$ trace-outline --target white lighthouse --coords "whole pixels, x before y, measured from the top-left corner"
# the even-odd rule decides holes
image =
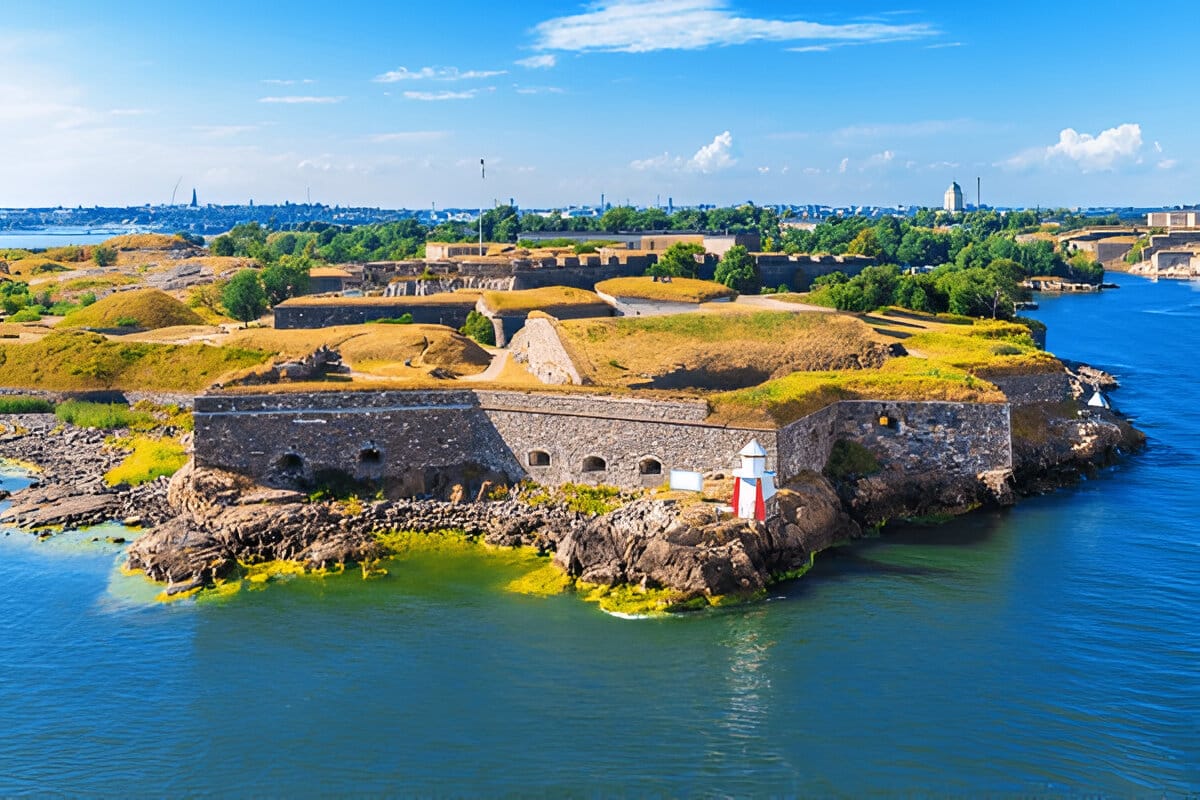
[[[765,471],[767,452],[756,440],[753,440],[740,451],[741,466],[733,471],[734,481],[732,504],[734,512],[739,518],[766,521],[766,502],[776,494],[775,472]]]

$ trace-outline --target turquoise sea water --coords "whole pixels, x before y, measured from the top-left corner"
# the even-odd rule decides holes
[[[36,248],[48,248],[72,245],[82,245],[97,244],[115,236],[128,232],[126,229],[99,229],[95,230],[67,228],[25,232],[0,232],[0,249],[13,248],[27,249]]]
[[[677,619],[628,621],[610,617],[571,597],[536,599],[503,592],[510,568],[424,557],[396,565],[388,579],[366,582],[354,577],[297,580],[216,603],[148,604],[145,583],[115,573],[120,548],[82,536],[40,543],[25,534],[0,535],[0,793],[125,796],[210,795],[609,795],[1179,796],[1200,792],[1200,439],[1194,355],[1200,340],[1200,286],[1120,278],[1123,288],[1094,297],[1042,298],[1052,351],[1112,369],[1125,383],[1113,398],[1150,435],[1150,449],[1078,487],[934,528],[906,529],[819,557],[814,571],[755,606]]]

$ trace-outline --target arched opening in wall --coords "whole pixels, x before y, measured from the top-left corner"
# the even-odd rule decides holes
[[[663,464],[657,459],[652,457],[648,457],[643,459],[639,462],[638,469],[640,475],[661,475],[663,471]]]
[[[588,456],[583,460],[582,469],[583,472],[601,472],[607,469],[606,460],[597,456]]]
[[[372,444],[368,444],[359,452],[359,462],[365,465],[379,465],[382,461],[382,455],[379,449]]]
[[[277,462],[277,467],[284,472],[298,473],[303,472],[304,464],[302,457],[298,454],[289,452],[283,455]]]
[[[550,455],[547,451],[535,450],[529,452],[527,460],[529,466],[536,467],[549,467],[551,463]]]

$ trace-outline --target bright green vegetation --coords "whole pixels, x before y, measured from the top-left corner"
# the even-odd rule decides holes
[[[554,488],[549,488],[534,484],[524,484],[519,491],[520,499],[532,506],[563,506],[580,513],[597,516],[610,512],[620,507],[624,502],[619,488],[611,486],[568,483]]]
[[[389,318],[385,318],[369,321],[368,324],[386,324],[390,325],[401,324],[413,324],[413,315],[407,312],[397,317]]]
[[[120,389],[198,391],[227,373],[263,363],[269,356],[264,352],[233,347],[214,347],[200,344],[178,345],[111,341],[102,335],[80,331],[68,331],[49,335],[35,342],[24,344],[0,344],[0,386],[37,388],[55,390]]]
[[[661,277],[675,277],[696,278],[699,265],[695,258],[704,256],[705,250],[701,244],[678,242],[669,247],[659,256],[657,261],[646,270],[646,275]]]
[[[52,413],[55,409],[53,404],[43,398],[17,395],[15,396],[0,396],[0,414]]]
[[[851,440],[839,439],[834,443],[823,471],[826,476],[835,481],[843,481],[855,477],[872,475],[880,470],[880,464],[876,456],[864,446]]]
[[[147,329],[155,329],[183,325],[199,325],[204,321],[183,303],[158,289],[140,289],[111,294],[105,298],[68,314],[60,324],[64,328],[100,328],[137,327]]]
[[[129,428],[140,423],[150,422],[151,418],[147,412],[135,411],[126,405],[98,403],[75,400],[69,400],[61,403],[55,408],[54,412],[58,418],[65,422],[76,426],[109,430],[114,429]]]
[[[761,276],[755,260],[743,245],[735,245],[729,249],[718,264],[715,271],[715,281],[743,293],[758,292],[762,284]]]
[[[243,269],[234,275],[224,286],[221,293],[221,303],[225,309],[233,318],[245,323],[258,319],[266,310],[268,306],[267,296],[258,272],[252,269]]]
[[[105,480],[109,485],[127,484],[133,487],[151,481],[163,476],[171,476],[187,462],[187,456],[183,447],[178,440],[165,437],[154,437],[139,435],[119,444],[119,446],[131,448],[131,452],[118,466],[106,473]]]
[[[673,278],[670,282],[655,281],[651,276],[608,279],[596,284],[597,291],[619,298],[630,298],[674,302],[702,303],[736,296],[737,292],[730,288],[719,283],[689,278]]]
[[[605,303],[594,293],[586,290],[559,286],[553,286],[534,289],[511,291],[485,291],[482,296],[483,302],[490,311],[497,313],[527,313],[534,310],[546,310],[553,314],[553,309],[593,305],[601,306]]]
[[[1056,358],[1037,347],[1024,324],[1013,322],[981,321],[972,326],[917,333],[904,340],[905,347],[911,352],[919,352],[924,358],[967,371],[982,377],[1015,374],[1032,374],[1058,371],[1063,367]]]
[[[496,343],[494,326],[490,318],[475,310],[471,310],[468,314],[464,325],[459,329],[460,333],[474,340],[480,344],[494,347]]]

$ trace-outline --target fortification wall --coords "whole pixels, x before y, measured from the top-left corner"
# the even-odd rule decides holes
[[[1012,405],[1020,406],[1036,403],[1058,403],[1072,398],[1070,380],[1065,371],[1031,375],[993,376],[986,379],[995,384],[1006,396]]]
[[[439,391],[434,390],[263,395],[207,396],[196,399],[195,463],[250,475],[274,485],[300,485],[327,470],[382,484],[395,494],[443,493],[458,482],[473,493],[485,479],[516,481],[526,478],[552,485],[566,482],[601,483],[628,489],[662,484],[671,469],[727,471],[737,465],[737,452],[753,438],[762,443],[782,483],[806,469],[821,471],[837,438],[855,440],[882,457],[911,471],[973,477],[981,472],[1012,467],[1009,405],[920,402],[849,401],[836,404],[775,431],[707,425],[707,405],[702,401],[669,401],[568,394],[483,390]]]
[[[398,317],[405,313],[411,314],[415,323],[444,325],[458,329],[465,323],[467,315],[474,307],[478,297],[468,294],[461,303],[447,304],[431,304],[405,303],[402,298],[382,300],[378,303],[349,303],[333,301],[327,304],[305,303],[292,305],[284,303],[274,307],[274,324],[277,329],[311,329],[345,325],[361,324],[381,319]]]
[[[543,383],[555,385],[569,384],[581,385],[583,380],[562,343],[553,322],[544,318],[534,317],[526,320],[525,327],[512,338],[509,347],[513,360],[522,364]]]
[[[774,461],[778,484],[786,483],[805,470],[821,471],[828,460],[832,447],[839,435],[839,404],[834,404],[780,428],[777,435],[778,462]]]
[[[955,476],[974,476],[986,471],[1012,468],[1010,409],[1007,404],[979,404],[942,402],[844,401],[838,404],[837,437],[854,441],[891,462],[902,464],[905,470],[916,473],[937,473]]]

